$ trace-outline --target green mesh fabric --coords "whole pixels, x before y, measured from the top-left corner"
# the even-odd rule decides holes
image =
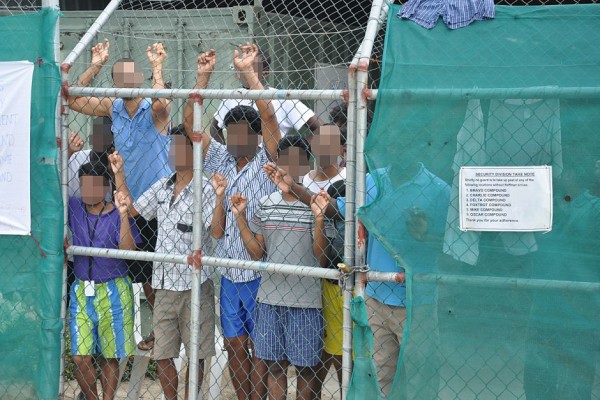
[[[56,399],[58,395],[60,361],[62,276],[63,256],[62,246],[63,230],[63,217],[58,170],[55,128],[56,103],[60,82],[59,72],[55,63],[53,41],[58,12],[43,9],[40,13],[0,17],[0,29],[2,36],[0,43],[0,61],[28,60],[35,63],[32,90],[31,119],[31,200],[32,236],[0,236],[0,321],[0,399]]]
[[[411,21],[397,19],[399,6],[391,5],[388,18],[382,74],[374,121],[366,142],[366,156],[370,171],[386,171],[375,176],[379,193],[390,193],[413,175],[421,164],[446,183],[450,194],[447,204],[435,204],[448,210],[442,217],[425,214],[427,234],[417,238],[406,231],[410,210],[398,208],[383,195],[359,211],[360,218],[407,271],[407,321],[395,382],[387,399],[600,399],[600,161],[600,28],[600,6],[591,5],[526,7],[496,7],[496,18],[451,31],[441,22],[429,31]],[[461,166],[553,166],[553,229],[549,232],[462,232],[458,227],[458,171]],[[376,398],[356,384],[351,389],[353,398]],[[421,262],[414,254],[428,248],[431,262]],[[356,364],[356,376],[368,376],[361,364]],[[431,201],[426,190],[417,203]]]

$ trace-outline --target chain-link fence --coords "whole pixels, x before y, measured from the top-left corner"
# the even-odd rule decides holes
[[[70,134],[73,154],[69,162],[69,206],[74,278],[69,293],[69,344],[76,377],[66,384],[65,396],[113,390],[120,377],[116,370],[117,361],[135,353],[128,386],[122,385],[122,396],[152,398],[163,394],[167,399],[199,386],[211,398],[285,397],[288,389],[299,398],[340,398],[342,381],[347,385],[351,365],[349,313],[343,322],[344,309],[337,265],[344,257],[343,219],[334,210],[323,216],[329,197],[345,192],[343,185],[325,192],[333,182],[345,183],[345,152],[348,124],[342,91],[348,87],[347,64],[357,51],[365,31],[370,4],[356,3],[345,9],[309,4],[287,8],[277,5],[201,3],[193,6],[160,2],[111,4],[98,20],[91,57],[86,60],[92,39],[88,33],[67,59],[63,71],[70,76],[68,106],[73,111],[65,122],[65,137]],[[89,24],[79,13],[63,17],[63,49],[71,49]],[[299,201],[284,189],[304,177],[302,183],[320,196]],[[119,300],[108,300],[101,311],[98,289],[120,282]],[[104,332],[101,312],[122,316]],[[158,90],[84,89],[84,87],[113,86],[120,88],[148,86]],[[100,259],[112,265],[111,274],[97,275]],[[113,239],[97,236],[103,223],[112,228]],[[202,249],[202,272],[193,268],[198,261],[193,249]],[[156,383],[142,377],[149,360]],[[283,183],[274,161],[288,173],[291,182]],[[189,363],[189,380],[182,359],[201,359],[201,363]],[[103,357],[103,342],[118,350]],[[202,101],[189,93],[193,86],[201,91]],[[125,264],[117,258],[139,258]],[[95,200],[86,197],[98,187]],[[343,346],[347,359],[342,366]],[[96,388],[96,374],[102,383]]]
[[[60,46],[63,53],[63,179],[69,240],[64,366],[59,393],[65,398],[186,398],[199,392],[203,398],[426,398],[598,398],[598,283],[596,246],[598,145],[595,135],[597,101],[596,6],[534,8],[496,7],[496,17],[450,33],[442,25],[429,30],[397,17],[399,7],[383,3],[189,1],[111,1],[104,11],[66,12],[62,15]],[[552,166],[545,182],[535,178],[539,166]],[[372,130],[368,100],[378,97]],[[21,391],[15,398],[41,397]],[[23,302],[12,294],[10,304]]]

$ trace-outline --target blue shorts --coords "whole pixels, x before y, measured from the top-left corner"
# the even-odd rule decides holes
[[[271,361],[279,361],[286,360],[297,367],[314,367],[319,363],[323,347],[323,319],[321,310],[316,308],[302,308],[270,305],[258,302],[256,310],[256,325],[252,336],[254,345],[255,355],[261,359]]]
[[[235,283],[222,276],[220,291],[220,318],[224,337],[229,338],[244,336],[248,336],[252,333],[254,326],[254,316],[257,296],[260,283],[260,278],[247,282]]]

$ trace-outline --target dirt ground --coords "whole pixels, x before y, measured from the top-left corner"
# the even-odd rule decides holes
[[[140,399],[146,400],[163,399],[159,382],[146,377],[141,392]],[[338,387],[337,379],[333,374],[331,370],[326,379],[322,394],[322,400],[340,400],[340,395]],[[233,388],[228,372],[224,371],[221,395],[220,400],[237,400]],[[75,400],[80,390],[76,380],[65,382],[65,400]],[[290,376],[288,394],[288,399],[295,399],[295,372],[293,368],[290,368]],[[116,398],[119,400],[127,398],[127,394],[128,382],[123,382],[120,386]],[[184,399],[183,384],[183,377],[180,377],[180,383],[179,398]],[[209,400],[207,389],[207,385],[203,399]]]

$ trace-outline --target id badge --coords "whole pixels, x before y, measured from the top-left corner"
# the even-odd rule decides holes
[[[86,296],[90,297],[95,296],[95,286],[94,281],[84,281],[84,290],[85,296]]]

